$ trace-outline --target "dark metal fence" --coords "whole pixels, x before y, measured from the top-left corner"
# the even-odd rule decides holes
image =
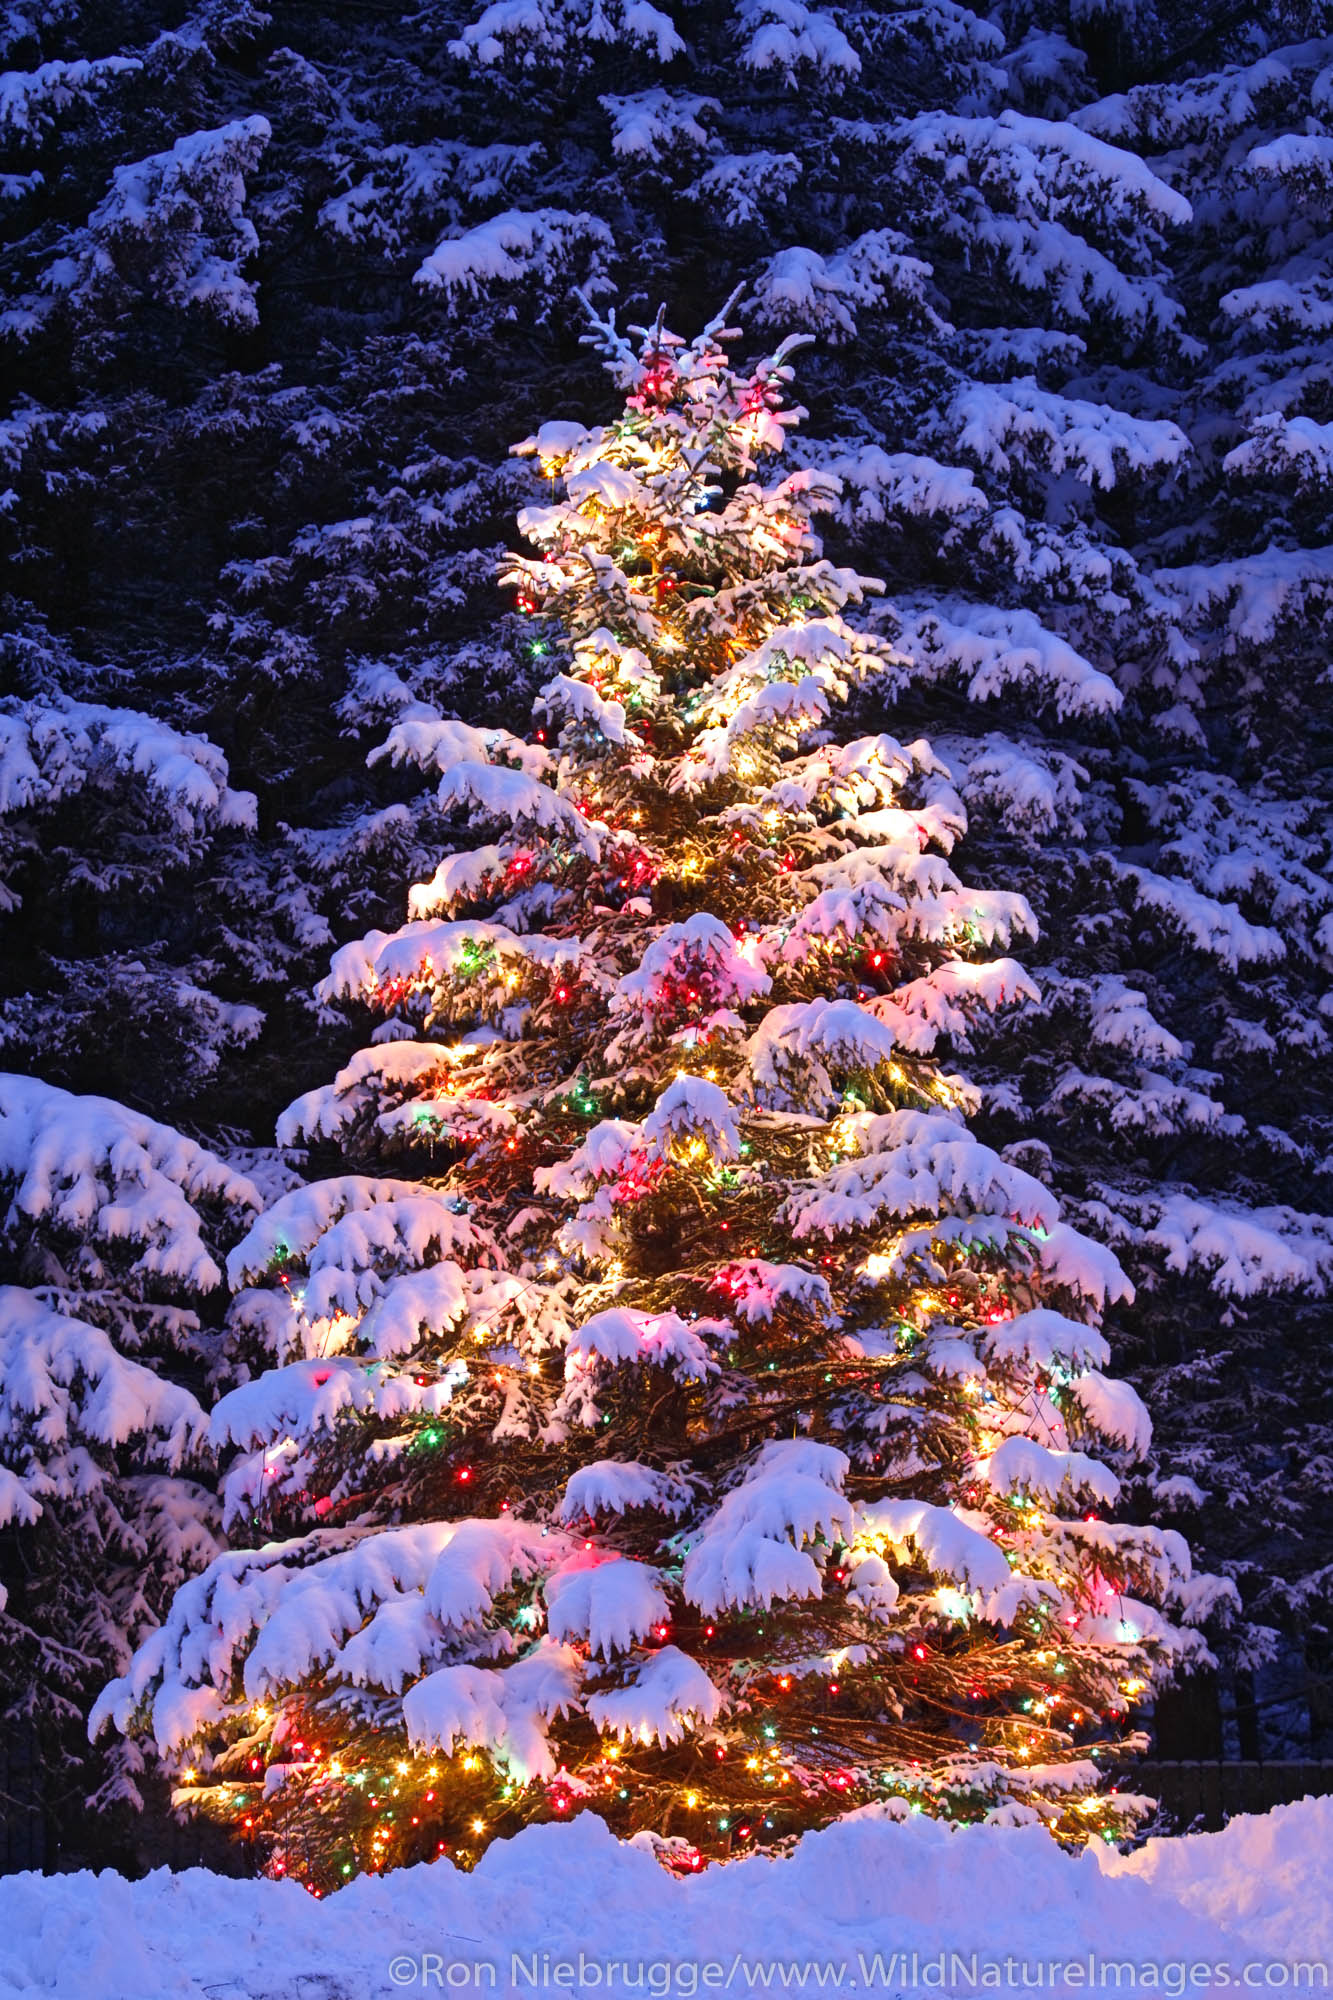
[[[254,1857],[247,1845],[233,1841],[225,1830],[197,1816],[178,1818],[170,1809],[167,1785],[152,1776],[140,1781],[145,1803],[142,1813],[126,1809],[105,1815],[89,1812],[64,1798],[58,1811],[47,1796],[37,1733],[10,1727],[0,1738],[0,1874],[27,1870],[53,1872],[109,1867],[133,1877],[162,1866],[177,1871],[199,1866],[230,1876],[254,1873]]]
[[[0,1739],[0,1872],[42,1868],[46,1862],[45,1822],[41,1806],[41,1773],[34,1734],[11,1728]]]
[[[1333,1794],[1333,1760],[1316,1761],[1184,1761],[1135,1764],[1121,1774],[1122,1789],[1145,1793],[1156,1798],[1176,1829],[1219,1830],[1231,1816],[1246,1813],[1257,1814],[1304,1797]]]

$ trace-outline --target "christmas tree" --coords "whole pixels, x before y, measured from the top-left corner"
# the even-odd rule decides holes
[[[969,1019],[1031,992],[1020,965],[988,954],[1032,923],[1021,896],[966,887],[947,861],[966,814],[931,746],[835,729],[859,686],[894,675],[893,648],[847,617],[879,585],[823,558],[811,517],[838,497],[829,474],[777,464],[800,411],[788,404],[791,340],[750,370],[728,360],[723,319],[687,346],[657,325],[632,345],[608,319],[596,333],[627,401],[612,424],[547,423],[527,442],[551,488],[519,521],[536,552],[507,571],[545,667],[535,742],[457,723],[421,724],[462,838],[411,896],[409,923],[340,951],[322,995],[369,1001],[385,1016],[370,1047],[286,1114],[279,1136],[378,1170],[314,1180],[273,1203],[232,1255],[231,1363],[247,1377],[214,1407],[213,1439],[240,1447],[223,1489],[238,1546],[187,1585],[93,1720],[143,1721],[184,1768],[181,1800],[230,1821],[319,1893],[355,1872],[443,1853],[467,1862],[526,1821],[592,1809],[681,1868],[791,1836],[854,1808],[1047,1825],[1063,1839],[1116,1838],[1142,1803],[1106,1787],[1099,1767],[1151,1677],[1203,1652],[1174,1614],[1204,1602],[1179,1535],[1106,1518],[1149,1426],[1139,1398],[1109,1377],[1096,1310],[1128,1289],[1113,1256],[1066,1225],[1046,1188],[968,1134],[969,1087],[934,1061],[937,1045],[965,1046]]]

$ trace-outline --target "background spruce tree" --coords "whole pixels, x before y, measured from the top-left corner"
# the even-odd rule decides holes
[[[255,1184],[187,1137],[105,1098],[75,1096],[31,1078],[0,1077],[0,1676],[8,1819],[18,1769],[33,1770],[36,1805],[49,1838],[44,1858],[105,1852],[116,1835],[100,1815],[142,1806],[145,1763],[137,1745],[123,1745],[99,1763],[90,1755],[85,1717],[109,1670],[126,1664],[135,1645],[155,1627],[176,1586],[208,1562],[222,1544],[209,1445],[206,1383],[219,1337],[208,1313],[223,1281],[216,1253],[262,1206]]]

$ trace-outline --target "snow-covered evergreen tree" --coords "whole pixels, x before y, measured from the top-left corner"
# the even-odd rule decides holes
[[[11,1065],[40,1067],[52,1078],[142,1096],[147,1067],[154,1103],[177,1104],[199,1092],[230,1052],[255,1040],[263,1011],[216,990],[217,959],[199,950],[182,959],[163,949],[163,935],[191,935],[200,878],[233,839],[255,828],[256,799],[229,786],[227,761],[211,743],[127,706],[82,700],[55,691],[0,700],[0,918],[6,943],[6,993],[0,1000],[0,1046]]]
[[[1327,1730],[1327,1443],[1329,1416],[1323,1332],[1333,1259],[1330,1102],[1320,1080],[1327,1042],[1333,885],[1326,688],[1328,520],[1318,468],[1318,429],[1325,415],[1329,328],[1313,310],[1327,228],[1314,162],[1328,142],[1325,96],[1333,51],[1325,9],[1198,26],[1165,10],[1141,17],[1134,35],[1157,54],[1120,73],[1122,88],[1073,112],[1074,125],[1098,139],[1137,152],[1191,207],[1171,256],[1192,364],[1158,384],[1149,410],[1170,413],[1190,440],[1175,496],[1151,495],[1137,525],[1146,609],[1117,621],[1115,680],[1127,699],[1113,756],[1089,759],[1091,813],[1045,877],[1058,962],[1040,971],[1046,1011],[1004,1027],[997,1059],[1011,1074],[1020,1048],[1027,1127],[1056,1150],[1061,1181],[1116,1244],[1138,1283],[1131,1354],[1159,1421],[1156,1489],[1241,1584],[1248,1615],[1238,1627],[1231,1752],[1304,1751]]]
[[[220,1526],[206,1450],[208,1417],[199,1400],[211,1348],[197,1309],[223,1282],[215,1252],[261,1205],[253,1184],[185,1136],[102,1097],[76,1097],[32,1078],[3,1074],[0,1085],[0,1675],[6,1733],[41,1758],[44,1810],[55,1827],[96,1786],[95,1804],[139,1803],[133,1745],[102,1766],[90,1766],[82,1721],[108,1668],[126,1662],[180,1584],[216,1554]]]
[[[272,1867],[323,1891],[353,1872],[443,1852],[469,1860],[522,1822],[592,1808],[681,1868],[793,1835],[853,1807],[1044,1824],[1069,1841],[1122,1832],[1141,1802],[1106,1788],[1096,1759],[1119,1743],[1148,1681],[1208,1655],[1192,1625],[1215,1597],[1177,1533],[1115,1520],[1118,1475],[1149,1443],[1147,1411],[1113,1376],[1096,1314],[1130,1290],[1112,1254],[1068,1225],[1049,1190],[968,1132],[973,1093],[935,1059],[982,1015],[1034,991],[1006,945],[1033,925],[1022,896],[968,886],[949,863],[967,812],[929,743],[838,727],[853,690],[906,664],[855,618],[875,583],[823,556],[811,519],[837,502],[829,474],[776,464],[801,413],[788,402],[790,340],[752,369],[731,364],[720,319],[688,346],[656,325],[634,346],[605,321],[597,335],[627,402],[610,424],[544,423],[526,444],[551,486],[519,519],[535,550],[507,570],[543,669],[537,740],[448,722],[412,726],[459,831],[396,933],[374,932],[335,955],[324,996],[376,1005],[383,1024],[335,1081],[289,1108],[279,1139],[342,1152],[339,1169],[270,1205],[230,1257],[232,1356],[253,1372],[213,1408],[212,1438],[237,1448],[223,1487],[237,1546],[186,1587],[93,1719],[140,1723],[187,1769],[180,1796],[258,1839]]]

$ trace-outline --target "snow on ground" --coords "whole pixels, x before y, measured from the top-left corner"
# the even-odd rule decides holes
[[[98,2000],[369,2000],[395,1993],[646,1995],[655,2000],[807,1988],[899,1996],[1033,1990],[1166,1993],[1170,2000],[1224,1986],[1264,1991],[1326,1991],[1328,1973],[1301,1974],[1293,1961],[1333,1961],[1333,1800],[1323,1798],[1236,1820],[1221,1834],[1152,1841],[1138,1853],[1065,1855],[1037,1828],[947,1830],[933,1822],[849,1821],[807,1838],[788,1860],[756,1857],[682,1881],[669,1877],[647,1853],[619,1845],[591,1815],[569,1825],[535,1827],[491,1849],[471,1876],[443,1862],[355,1883],[322,1903],[291,1882],[225,1880],[199,1869],[130,1883],[112,1873],[0,1878],[0,1993]]]
[[[1103,1872],[1111,1876],[1130,1875],[1245,1940],[1256,1952],[1277,1957],[1304,1952],[1333,1961],[1333,1797],[1276,1808],[1267,1814],[1233,1821],[1224,1832],[1181,1839],[1153,1839],[1137,1852],[1123,1856],[1110,1851],[1100,1856]]]

